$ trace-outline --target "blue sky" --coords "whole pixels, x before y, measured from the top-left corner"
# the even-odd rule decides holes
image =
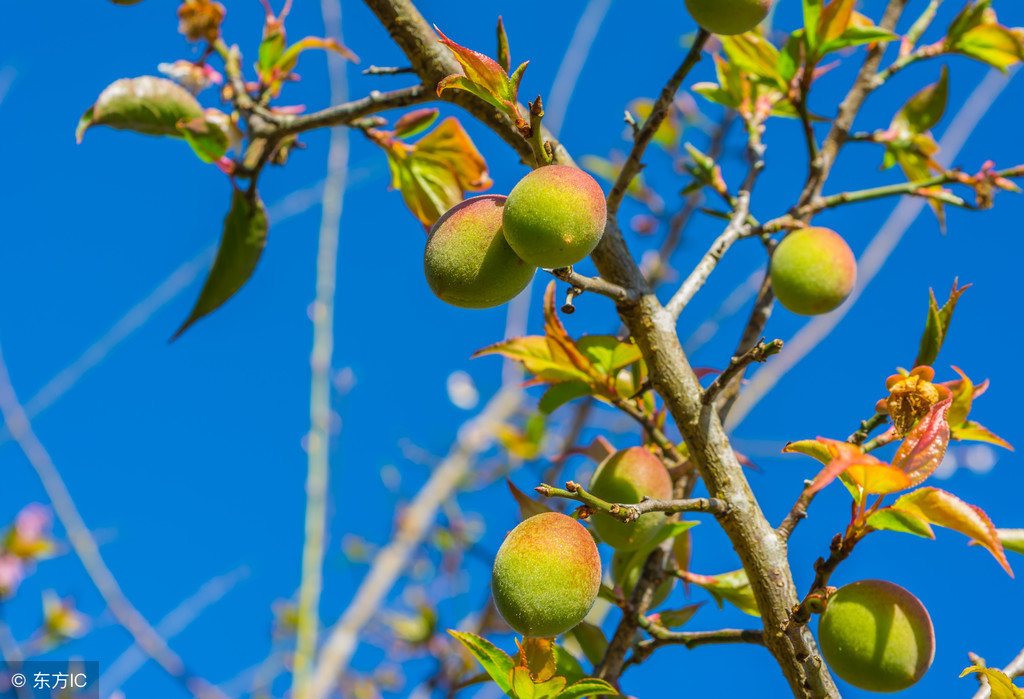
[[[249,576],[171,642],[193,669],[215,682],[227,682],[267,655],[274,600],[291,596],[298,584],[305,470],[301,439],[307,428],[311,303],[319,212],[313,190],[324,177],[327,134],[315,133],[286,167],[266,173],[261,191],[273,218],[268,248],[252,281],[223,309],[168,344],[199,290],[198,279],[184,287],[33,422],[126,593],[149,619],[158,620],[207,581],[244,566]],[[177,32],[171,1],[149,0],[133,8],[65,1],[46,14],[35,2],[5,7],[9,32],[0,52],[0,78],[10,83],[0,106],[5,222],[0,260],[0,344],[24,403],[177,270],[217,240],[231,193],[222,173],[200,163],[183,144],[96,128],[75,146],[76,119],[107,84],[120,77],[153,74],[158,63],[195,56]],[[342,426],[331,446],[333,517],[322,616],[330,622],[343,610],[365,568],[347,563],[340,546],[346,533],[383,544],[399,501],[407,501],[429,471],[408,459],[408,445],[442,455],[468,413],[450,404],[444,388],[452,371],[467,371],[485,398],[501,384],[497,359],[468,360],[472,351],[502,338],[505,310],[466,311],[445,306],[431,295],[421,275],[422,230],[387,185],[387,164],[378,149],[354,132],[341,236],[335,368],[350,368],[356,385],[333,402]],[[930,286],[943,295],[956,277],[976,285],[965,295],[938,365],[940,378],[954,378],[950,364],[992,384],[973,416],[1012,443],[1022,445],[1012,361],[1022,335],[1017,321],[1024,199],[1004,193],[992,212],[949,211],[948,235],[942,236],[928,210],[916,219],[877,277],[838,327],[762,401],[736,431],[737,444],[762,467],[750,479],[770,519],[779,521],[815,468],[809,460],[776,457],[785,441],[819,435],[845,438],[883,395],[885,377],[914,358]],[[968,695],[974,680],[956,680],[970,649],[1001,665],[1020,650],[1020,610],[1000,603],[1021,598],[1022,586],[960,535],[940,529],[936,542],[887,533],[873,534],[832,579],[837,583],[882,576],[908,587],[929,606],[939,636],[935,666],[907,697]],[[651,1],[649,10],[613,1],[567,110],[562,140],[575,155],[623,149],[622,109],[634,97],[654,95],[682,57],[680,37],[694,30],[681,2]],[[543,22],[519,3],[420,2],[425,16],[458,42],[490,52],[498,13],[505,17],[514,63],[530,58],[521,96],[559,100],[548,92],[585,1],[546,3]],[[757,648],[666,649],[624,678],[625,691],[646,698],[685,674],[692,694],[784,696],[786,686],[767,653]],[[71,555],[43,564],[2,613],[22,639],[38,624],[40,591],[52,588],[98,617],[95,632],[61,650],[109,664],[129,645],[128,636],[101,614],[103,604]],[[963,466],[935,484],[986,510],[999,527],[1022,527],[1020,458],[1008,452],[977,452],[958,444],[952,451]],[[754,195],[754,212],[764,219],[788,209],[806,174],[798,124],[773,119],[768,131],[767,171]],[[973,173],[987,158],[1004,167],[1024,161],[1019,115],[1024,103],[1019,78],[1000,95],[955,162]],[[838,486],[820,496],[790,544],[799,589],[812,580],[811,564],[845,523],[848,495]],[[763,251],[754,243],[737,246],[681,319],[680,334],[686,338],[762,263]],[[344,1],[345,42],[369,65],[403,65],[403,59],[362,2]],[[34,472],[13,444],[0,445],[0,522],[9,521],[25,502],[46,500]],[[870,99],[857,129],[884,128],[908,96],[940,75],[935,62],[911,67]],[[879,147],[853,144],[844,152],[827,193],[897,181],[897,172],[878,173]],[[896,205],[885,200],[820,216],[861,253]],[[461,499],[464,509],[485,508],[487,533],[480,546],[490,552],[517,520],[516,507],[501,485]],[[463,121],[490,165],[496,193],[508,191],[525,171],[503,143],[482,127]],[[724,537],[709,520],[696,530],[695,571],[715,574],[738,566]],[[252,59],[262,20],[258,3],[228,0],[227,34]],[[442,624],[454,624],[486,595],[487,565],[467,558],[468,592],[457,590],[441,608]],[[302,83],[286,87],[285,99],[315,108],[327,105],[323,57],[310,54],[301,62]],[[610,302],[585,295],[567,325],[571,333],[606,332],[616,325]],[[952,58],[950,112],[935,131],[941,136],[955,111],[987,74],[985,66]],[[687,271],[719,231],[721,223],[705,216],[690,226],[674,263]],[[183,697],[183,692],[150,663],[125,685],[127,697]],[[827,116],[851,81],[856,57],[821,79],[811,107]],[[692,358],[696,365],[723,366],[743,322],[735,315]],[[686,182],[654,154],[646,177],[670,203]],[[288,23],[291,37],[324,33],[317,3],[302,2]],[[351,94],[411,84],[407,76],[367,77],[350,67]],[[752,624],[750,617],[705,608],[692,623],[695,630]],[[789,340],[805,320],[779,310],[765,332]],[[1011,0],[995,0],[1004,25],[1024,26],[1024,7]],[[615,445],[632,446],[638,437],[609,416],[601,416]],[[800,2],[780,0],[777,26],[795,28]],[[541,274],[535,282],[529,330],[540,331]],[[373,669],[382,654],[371,646],[356,655],[356,668]],[[389,465],[402,475],[398,496],[390,492],[379,475]],[[742,175],[735,139],[724,164],[727,178]],[[524,491],[536,484],[537,467],[512,475]],[[963,1],[945,3],[935,27],[944,27]],[[430,669],[421,662],[408,669],[409,688]],[[865,0],[861,11],[877,18],[884,3]],[[629,239],[637,254],[661,238]],[[695,71],[696,79],[711,78],[707,60]],[[696,130],[685,137],[703,146],[707,138]],[[569,475],[586,470],[585,462],[571,462]],[[910,0],[909,15],[927,3]]]

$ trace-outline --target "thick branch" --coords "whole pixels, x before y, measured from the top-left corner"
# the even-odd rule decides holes
[[[626,248],[614,214],[608,219],[605,234],[591,257],[603,279],[643,294],[638,303],[618,306],[620,317],[637,343],[650,370],[653,388],[660,393],[687,443],[691,455],[712,497],[729,503],[730,511],[719,519],[742,561],[764,619],[765,640],[797,697],[832,697],[838,693],[809,632],[803,627],[783,633],[790,609],[799,602],[788,564],[785,543],[780,541],[760,510],[715,411],[700,403],[701,387],[682,350],[673,319],[650,292],[644,276]],[[427,86],[455,71],[452,57],[439,54],[434,33],[408,0],[365,0],[413,64]],[[464,92],[451,91],[472,112],[514,147],[528,163],[533,154],[508,119]],[[618,678],[622,661],[605,663],[604,677]],[[571,163],[569,155],[556,146],[556,161]],[[634,630],[620,624],[620,633],[630,643]],[[646,570],[652,566],[663,567],[663,560],[649,561]]]
[[[654,104],[650,115],[635,136],[633,147],[608,196],[608,209],[611,216],[616,214],[630,184],[643,168],[642,159],[647,147],[654,137],[661,124],[667,116],[677,93],[686,77],[695,65],[700,61],[703,49],[711,34],[701,28],[685,59],[666,84]]]
[[[641,515],[652,512],[659,512],[670,514],[685,512],[701,512],[719,515],[728,512],[728,506],[720,500],[709,498],[693,498],[674,500],[662,500],[645,497],[637,504],[620,504],[610,503],[595,496],[585,490],[577,483],[568,481],[565,490],[543,484],[534,490],[547,497],[559,497],[579,501],[591,512],[601,512],[626,523],[636,521]]]

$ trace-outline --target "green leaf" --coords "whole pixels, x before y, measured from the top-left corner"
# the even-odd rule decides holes
[[[608,646],[608,642],[602,630],[599,626],[583,621],[569,632],[576,640],[587,659],[595,666],[603,659]],[[610,600],[615,601],[614,596]]]
[[[275,30],[265,37],[259,46],[258,57],[258,66],[260,74],[268,76],[274,67],[278,62],[285,48],[286,42],[284,34],[279,30]]]
[[[623,580],[634,579],[639,579],[638,575],[634,577],[633,570],[642,567],[651,553],[665,541],[678,536],[700,523],[695,521],[667,522],[651,540],[646,543],[639,549],[629,554],[629,560],[623,568],[619,579]]]
[[[942,347],[949,328],[956,305],[960,297],[971,285],[969,284],[958,288],[958,279],[955,279],[948,299],[940,309],[938,305],[933,290],[930,289],[929,309],[925,328],[920,343],[917,357],[913,366],[933,366]]]
[[[519,506],[521,518],[524,520],[535,515],[550,512],[553,510],[543,503],[530,497],[513,484],[511,480],[506,477],[508,489]]]
[[[512,658],[507,654],[496,647],[488,641],[475,634],[448,629],[448,633],[461,642],[464,646],[482,666],[485,671],[504,693],[508,695],[511,691],[510,675],[514,666]]]
[[[239,290],[250,278],[262,254],[267,239],[268,227],[266,212],[263,203],[257,198],[255,202],[250,202],[245,192],[236,189],[233,193],[231,208],[225,219],[222,237],[216,257],[198,298],[189,316],[171,339],[176,339],[195,322],[218,308]]]
[[[210,163],[216,162],[225,155],[229,146],[229,138],[219,125],[203,117],[198,117],[190,120],[179,122],[178,128],[195,153],[203,162]]]
[[[1018,37],[1007,28],[997,24],[983,24],[969,30],[949,45],[952,50],[987,64],[1005,72],[1008,67],[1024,60],[1024,47]]]
[[[127,78],[115,81],[102,92],[94,105],[87,110],[80,120],[76,132],[76,140],[80,143],[85,131],[94,126],[104,125],[112,128],[150,135],[182,137],[177,124],[203,118],[202,107],[191,93],[171,80],[152,76],[145,76],[137,78]]]
[[[779,55],[776,70],[786,84],[793,80],[802,61],[802,50],[804,43],[804,30],[797,30],[791,34]]]
[[[552,384],[541,398],[538,404],[538,408],[542,414],[550,414],[563,405],[575,399],[593,394],[593,388],[588,382],[578,381],[569,381]]]
[[[878,27],[860,27],[850,26],[840,36],[826,42],[819,47],[820,54],[823,55],[850,47],[864,44],[885,42],[899,39],[898,35],[892,33]]]
[[[680,609],[674,610],[662,611],[657,614],[658,622],[664,627],[668,629],[678,628],[684,626],[706,602],[701,602],[688,605]]]
[[[976,422],[968,420],[953,430],[953,437],[958,440],[971,441],[976,441],[993,444],[1014,451],[1013,447],[1007,442],[980,424]]]
[[[803,0],[803,11],[805,38],[808,56],[816,54],[816,50],[819,43],[819,38],[818,29],[822,10],[823,0]]]
[[[576,343],[577,348],[596,366],[606,375],[611,376],[621,369],[640,360],[642,356],[640,349],[633,342],[621,342],[615,336],[597,335],[582,336]]]
[[[601,695],[615,697],[621,696],[612,685],[603,680],[592,678],[587,678],[570,685],[559,695],[559,699],[582,699],[586,697],[598,696]]]
[[[497,26],[497,62],[506,73],[510,71],[510,52],[507,34],[501,16],[499,16]]]
[[[926,87],[911,97],[897,114],[894,119],[891,126],[902,134],[922,134],[933,128],[938,124],[946,109],[948,98],[948,68],[943,65],[940,80]]]
[[[990,519],[981,509],[962,501],[950,493],[936,488],[924,487],[900,497],[890,508],[915,516],[928,523],[952,529],[964,534],[986,548],[1009,575],[1014,576],[1007,560],[999,537]]]
[[[745,570],[740,569],[729,573],[711,576],[701,575],[690,573],[685,577],[689,582],[699,585],[709,592],[721,609],[724,601],[729,602],[748,615],[759,617],[760,613]]]
[[[535,684],[527,667],[518,666],[511,669],[508,674],[511,696],[515,699],[535,699]]]
[[[991,689],[990,699],[1024,699],[1024,690],[1013,684],[1009,677],[999,670],[975,665],[967,668],[960,675],[961,678],[972,673],[982,673],[988,678]]]
[[[584,678],[586,675],[578,660],[570,653],[561,646],[555,645],[554,650],[556,661],[555,675],[564,678],[567,684],[570,684]]]
[[[912,514],[887,507],[877,511],[868,518],[867,524],[877,530],[885,530],[911,534],[925,538],[934,539],[934,532],[927,522]]]

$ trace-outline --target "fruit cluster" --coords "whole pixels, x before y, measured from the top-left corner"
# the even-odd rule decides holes
[[[601,241],[607,216],[604,194],[596,181],[582,170],[568,166],[550,165],[533,171],[524,177],[507,196],[487,195],[471,198],[450,209],[432,226],[424,256],[424,271],[428,285],[437,297],[454,306],[465,308],[490,308],[506,303],[520,293],[531,281],[538,267],[549,269],[568,267],[586,258]]]

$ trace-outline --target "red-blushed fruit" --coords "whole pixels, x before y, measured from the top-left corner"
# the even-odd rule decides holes
[[[690,14],[699,25],[710,32],[721,35],[737,35],[753,29],[765,19],[771,8],[772,0],[686,0],[686,6]]]
[[[472,198],[458,204],[443,215],[433,226],[427,242],[424,257],[424,271],[428,285],[437,297],[452,305],[464,308],[489,308],[503,304],[518,295],[531,281],[536,271],[536,267],[521,260],[506,242],[502,229],[502,213],[506,198],[498,195],[485,195]]]
[[[524,177],[510,192],[504,211],[503,224],[505,236],[513,250],[525,261],[536,266],[550,269],[570,266],[586,258],[600,242],[606,223],[607,212],[604,194],[600,186],[590,175],[576,168],[557,165],[549,165],[535,170]]]
[[[645,496],[657,499],[671,499],[673,487],[669,474],[663,463],[645,447],[632,447],[615,453],[599,465],[591,478],[588,490],[597,497],[614,504],[637,504]],[[618,551],[635,551],[649,541],[665,523],[666,517],[663,513],[645,513],[636,521],[625,523],[605,513],[597,512],[591,518],[596,531],[602,540]]]
[[[613,584],[619,586],[626,598],[630,598],[643,570],[643,565],[628,567],[635,552],[615,551],[611,561],[611,576]],[[667,573],[665,578],[656,589],[648,609],[653,610],[664,603],[675,586],[676,577]]]
[[[844,239],[832,230],[821,228],[807,228],[792,231],[777,246],[771,258],[770,273],[774,293],[781,304],[790,311],[803,315],[818,315],[835,309],[847,298],[854,288],[857,271],[856,258]]]
[[[557,636],[573,628],[588,614],[596,599],[601,583],[601,563],[597,548],[591,535],[579,522],[563,514],[551,512],[536,515],[525,520],[507,535],[496,555],[492,575],[492,593],[496,608],[511,628],[524,636],[545,637]]]
[[[881,580],[863,580],[842,587],[829,597],[818,624],[818,640],[824,658],[836,675],[853,686],[873,692],[886,693],[902,691],[919,681],[930,667],[935,653],[934,631],[929,614],[921,602],[907,590],[893,583]]]

